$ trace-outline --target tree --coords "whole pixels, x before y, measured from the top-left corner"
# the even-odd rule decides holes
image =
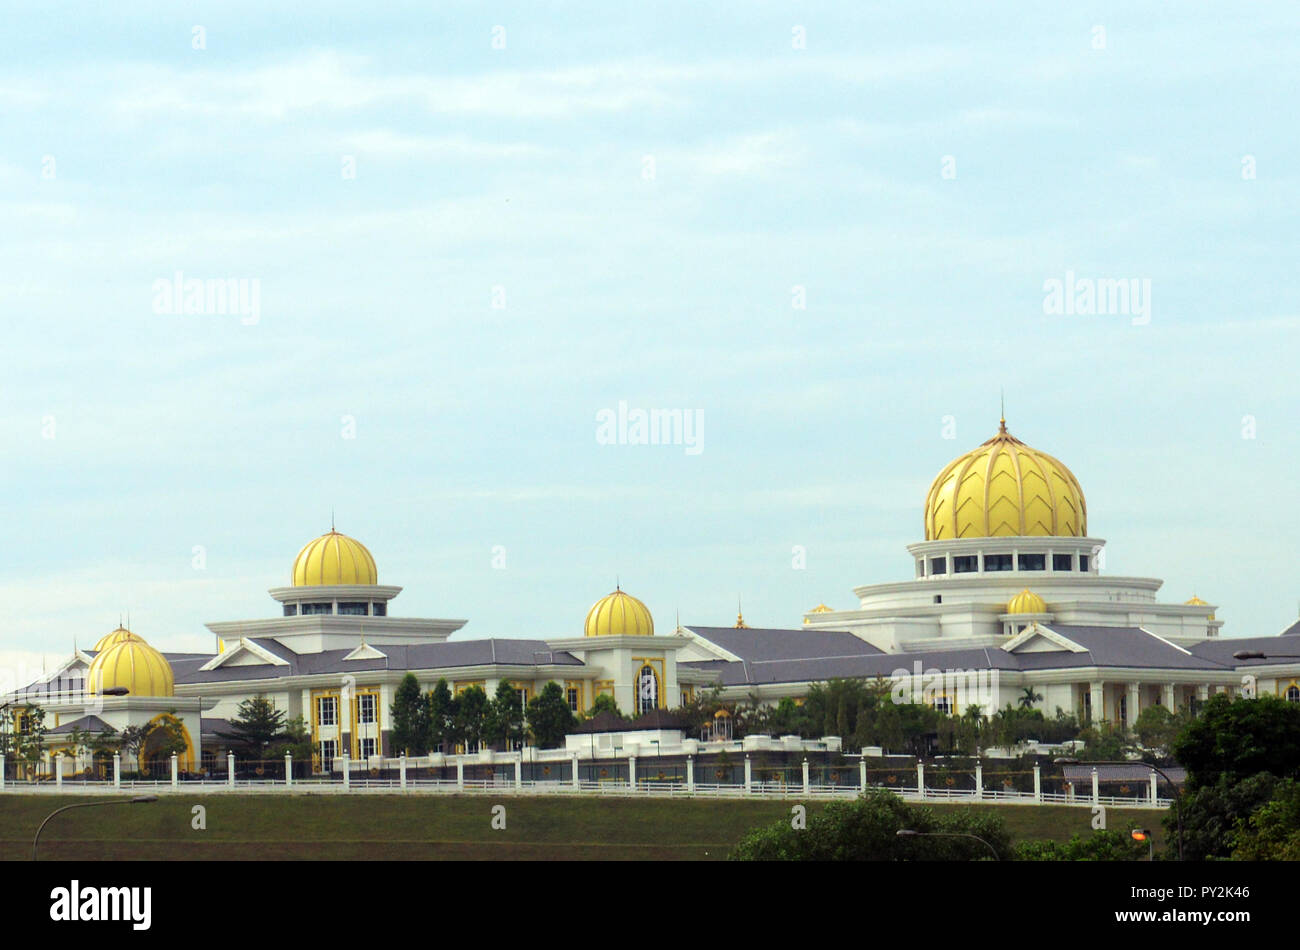
[[[474,685],[466,688],[456,698],[454,717],[454,732],[457,742],[463,745],[466,751],[476,749],[487,740],[485,733],[489,701],[485,692],[480,686]]]
[[[1017,703],[1021,709],[1032,709],[1036,703],[1042,701],[1043,697],[1042,694],[1036,692],[1032,686],[1027,686],[1023,688],[1022,694]]]
[[[14,752],[17,759],[34,769],[41,762],[44,750],[46,732],[44,708],[33,704],[27,704],[17,711],[15,718],[17,726],[14,742]]]
[[[576,720],[569,706],[562,687],[555,680],[546,683],[540,694],[529,701],[527,709],[527,723],[537,745],[542,748],[553,748],[563,746],[566,737],[576,724]]]
[[[1242,824],[1271,799],[1279,783],[1277,777],[1265,772],[1237,782],[1222,777],[1212,785],[1202,785],[1194,789],[1184,789],[1179,801],[1182,818],[1184,860],[1191,861],[1230,857],[1234,849],[1234,834]],[[1175,811],[1171,809],[1163,819],[1166,839],[1173,840],[1178,828]]]
[[[1010,837],[999,815],[965,810],[940,814],[927,807],[909,806],[891,792],[876,789],[850,802],[834,801],[820,812],[808,815],[805,830],[794,830],[788,818],[748,833],[730,854],[730,860],[858,861],[989,860],[994,856],[986,845],[971,837],[898,837],[899,829],[975,836],[986,841],[1002,859],[1010,856]]]
[[[243,701],[239,705],[236,718],[231,720],[231,732],[217,732],[219,736],[230,740],[244,750],[247,754],[259,759],[268,758],[272,744],[283,737],[285,730],[285,713],[275,708],[274,703],[263,696],[259,695]]]
[[[509,747],[523,738],[524,713],[520,690],[513,686],[509,681],[501,680],[492,701],[485,711],[484,732],[485,741],[494,747]]]
[[[1261,773],[1269,773],[1282,778],[1300,777],[1300,706],[1273,696],[1233,700],[1225,694],[1217,694],[1206,702],[1201,712],[1172,743],[1170,752],[1188,771],[1188,792],[1202,786],[1213,786],[1222,778],[1231,784]]]
[[[1300,860],[1300,784],[1290,778],[1275,784],[1271,797],[1246,818],[1239,820],[1229,838],[1232,849],[1231,857],[1235,860],[1259,861],[1264,860],[1291,861]]]
[[[605,693],[601,693],[596,696],[590,709],[585,713],[584,718],[589,720],[602,712],[606,712],[620,719],[628,719],[619,709],[612,695]]]
[[[1025,861],[1134,861],[1146,859],[1148,852],[1147,846],[1133,839],[1130,834],[1114,830],[1102,829],[1086,835],[1074,834],[1068,842],[1046,841],[1028,841],[1019,843],[1014,850],[1014,859]]]
[[[418,680],[414,673],[408,672],[399,684],[390,707],[390,715],[392,724],[391,745],[394,752],[404,752],[408,755],[423,755],[429,750],[430,710],[429,704],[422,694]]]
[[[144,727],[144,736],[141,749],[147,749],[151,755],[166,759],[174,754],[179,756],[188,749],[184,727],[173,710],[161,715]]]
[[[284,732],[270,748],[268,754],[277,758],[287,754],[300,761],[310,761],[314,752],[313,745],[306,721],[301,715],[286,721]]]
[[[436,750],[441,751],[451,748],[457,740],[453,738],[455,734],[454,722],[456,703],[446,679],[442,677],[426,697],[428,729],[428,746],[430,751]]]
[[[1154,705],[1141,711],[1134,724],[1134,731],[1142,747],[1163,756],[1167,755],[1169,749],[1184,727],[1184,721],[1162,706]]]

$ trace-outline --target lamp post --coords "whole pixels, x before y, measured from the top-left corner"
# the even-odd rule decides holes
[[[1094,766],[1105,765],[1122,765],[1131,766],[1136,764],[1150,769],[1164,778],[1174,789],[1174,807],[1177,826],[1178,839],[1178,860],[1183,861],[1183,826],[1181,812],[1181,806],[1182,786],[1178,785],[1167,773],[1157,766],[1142,762],[1097,761],[1088,763]],[[1083,764],[1078,758],[1055,758],[1053,763],[1063,765],[1072,765]]]
[[[145,803],[152,803],[158,800],[157,795],[136,796],[130,799],[115,799],[104,801],[98,801],[75,803],[63,806],[50,813],[41,823],[33,839],[33,845],[32,860],[37,862],[39,838],[44,828],[54,817],[63,812],[74,808]]]
[[[1149,829],[1133,829],[1130,833],[1132,839],[1139,842],[1147,842],[1149,849],[1149,861],[1154,861],[1154,840]]]
[[[901,829],[896,832],[897,837],[933,837],[966,838],[978,841],[989,849],[995,861],[1000,860],[998,853],[992,844],[986,840],[974,834],[964,833],[921,832],[909,829]]]

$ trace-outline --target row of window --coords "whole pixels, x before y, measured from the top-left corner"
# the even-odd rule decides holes
[[[1016,556],[1009,554],[983,554],[983,568],[984,572],[1025,571],[1045,571],[1047,567],[1047,555],[1039,553],[1029,553]],[[980,555],[948,556],[929,558],[929,576],[947,575],[950,560],[953,574],[980,572]],[[1074,554],[1053,554],[1051,563],[1053,572],[1074,572]],[[1079,554],[1077,571],[1088,572],[1090,563],[1090,555]],[[918,571],[923,574],[925,570],[925,561],[918,561]]]
[[[337,615],[354,616],[386,616],[386,602],[337,602]],[[335,603],[331,602],[311,602],[299,604],[283,604],[283,616],[335,614]]]
[[[322,726],[333,726],[338,725],[338,696],[319,696],[317,700],[317,725]],[[376,722],[377,698],[375,694],[359,694],[357,698],[358,720],[359,724],[372,724]]]

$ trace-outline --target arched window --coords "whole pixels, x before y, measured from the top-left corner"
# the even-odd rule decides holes
[[[642,714],[658,708],[659,688],[657,673],[651,665],[645,663],[637,674],[637,711]]]
[[[1285,693],[1285,697],[1288,702],[1295,703],[1300,703],[1300,686],[1298,686],[1293,682],[1287,689]]]

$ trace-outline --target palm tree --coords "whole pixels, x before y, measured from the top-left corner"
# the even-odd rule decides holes
[[[1028,710],[1033,708],[1034,704],[1042,700],[1043,696],[1035,691],[1033,686],[1023,688],[1023,693],[1018,702],[1020,708]]]

